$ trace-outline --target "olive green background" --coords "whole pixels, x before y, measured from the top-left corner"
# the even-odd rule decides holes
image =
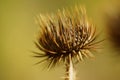
[[[104,12],[108,10],[108,8],[112,8],[114,6],[119,5],[120,1],[118,0],[0,0],[0,80],[64,80],[63,78],[65,73],[64,72],[65,68],[64,65],[58,66],[57,66],[49,71],[45,68],[44,70],[45,64],[35,65],[34,64],[40,60],[42,60],[31,57],[34,55],[31,51],[31,50],[35,51],[39,51],[35,46],[33,42],[36,40],[36,37],[39,27],[35,22],[35,17],[41,13],[44,14],[50,13],[54,13],[59,9],[65,8],[68,7],[73,7],[76,5],[81,5],[86,7],[88,16],[92,22],[94,22],[98,29],[98,31],[102,30],[101,38],[105,38],[106,36],[104,21],[104,15],[103,17]],[[115,55],[116,51],[112,50],[112,49],[109,42],[104,42],[104,44],[102,44],[103,49],[98,51],[98,54],[95,54],[96,58],[93,60],[85,60],[85,62],[81,62],[81,63],[76,65],[77,80],[120,80],[120,60],[118,55]]]

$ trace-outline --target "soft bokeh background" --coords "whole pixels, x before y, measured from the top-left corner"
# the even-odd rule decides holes
[[[48,72],[45,68],[43,71],[44,65],[45,64],[37,65],[33,65],[39,60],[32,57],[33,53],[30,52],[30,50],[34,50],[38,51],[35,46],[33,42],[35,40],[38,29],[38,25],[36,24],[35,23],[35,17],[41,13],[44,14],[49,13],[53,13],[57,11],[57,9],[61,9],[64,7],[69,7],[73,6],[74,8],[75,4],[78,4],[83,5],[86,7],[88,15],[96,25],[99,30],[102,30],[102,33],[105,33],[101,36],[105,38],[106,31],[104,29],[105,27],[102,16],[102,11],[104,12],[107,8],[112,7],[119,5],[120,1],[118,0],[0,0],[0,80],[65,80],[62,78],[64,75],[64,66],[60,66],[53,69]],[[120,80],[120,61],[118,56],[114,55],[115,51],[114,51],[110,48],[108,43],[104,43],[104,49],[99,52],[99,54],[96,54],[96,59],[94,60],[87,60],[78,65],[76,65],[77,76],[77,80]]]

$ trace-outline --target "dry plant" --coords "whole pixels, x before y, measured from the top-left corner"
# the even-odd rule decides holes
[[[41,52],[34,52],[36,55],[33,57],[42,58],[43,58],[43,60],[37,63],[45,62],[45,60],[48,64],[48,68],[50,68],[62,62],[62,63],[66,65],[66,73],[65,80],[76,80],[75,72],[74,69],[74,65],[76,62],[80,62],[84,60],[85,56],[87,58],[93,58],[94,56],[91,52],[97,49],[96,45],[102,41],[96,41],[98,35],[96,35],[96,29],[94,25],[88,21],[85,8],[82,8],[78,6],[75,7],[70,10],[66,9],[60,10],[55,14],[53,15],[39,15],[37,18],[38,23],[40,27],[40,29],[37,42],[34,43]]]

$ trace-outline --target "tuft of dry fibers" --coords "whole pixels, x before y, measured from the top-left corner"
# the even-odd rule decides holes
[[[39,15],[37,18],[38,23],[40,27],[40,29],[37,42],[35,42],[35,44],[40,51],[41,52],[34,52],[36,55],[33,57],[42,58],[43,58],[43,60],[37,63],[45,62],[45,60],[48,64],[48,68],[50,68],[62,62],[63,63],[66,65],[66,73],[65,80],[75,80],[74,63],[77,62],[83,61],[85,57],[88,58],[93,58],[94,56],[92,53],[92,51],[96,50],[97,48],[96,49],[97,44],[101,42],[102,41],[96,41],[98,35],[96,35],[96,29],[94,25],[88,21],[85,8],[83,8],[76,6],[76,7],[71,9],[71,10],[66,9],[60,10],[55,14],[53,15]]]

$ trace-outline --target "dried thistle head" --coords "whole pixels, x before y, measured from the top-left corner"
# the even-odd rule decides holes
[[[97,37],[96,33],[96,29],[94,25],[88,22],[85,9],[80,7],[76,7],[70,11],[66,9],[62,11],[58,10],[59,11],[55,14],[57,15],[48,15],[42,16],[41,14],[38,18],[38,22],[40,26],[40,30],[39,39],[35,43],[37,47],[41,52],[42,53],[36,53],[38,54],[34,57],[43,58],[45,58],[41,62],[45,61],[49,62],[49,66],[47,67],[53,66],[60,62],[67,63],[65,62],[69,59],[67,58],[71,58],[72,61],[82,61],[84,58],[85,57],[91,58],[94,57],[92,53],[91,54],[91,50],[95,50],[96,49],[95,45],[100,41],[96,42]]]

